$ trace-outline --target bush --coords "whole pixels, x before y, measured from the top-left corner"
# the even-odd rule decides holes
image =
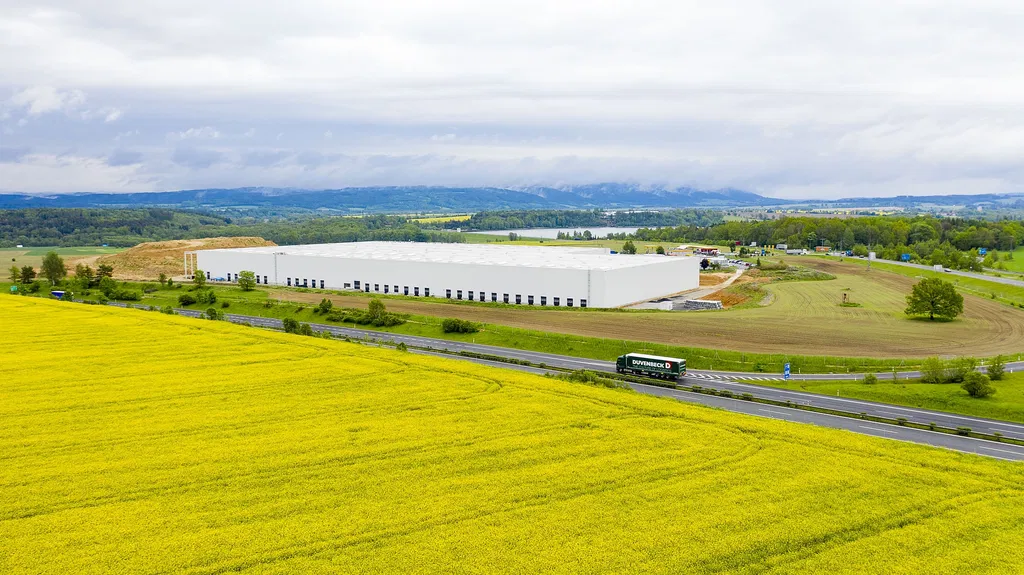
[[[165,314],[171,315],[175,315],[176,313],[173,308],[172,306],[168,305],[163,307],[162,307],[160,311]]]
[[[300,335],[313,336],[314,332],[311,327],[308,323],[301,323],[295,333]]]
[[[868,384],[877,384],[879,380],[877,376],[872,373],[867,373],[863,379],[863,383]]]
[[[213,320],[217,320],[222,318],[222,315],[214,308],[211,307],[206,309],[205,314],[208,319]]]
[[[970,427],[957,427],[956,430],[957,435],[965,436],[969,436],[972,430]]]
[[[442,328],[445,333],[475,333],[479,331],[479,326],[471,321],[454,318],[447,318],[442,321]]]
[[[217,302],[217,298],[213,290],[195,290],[195,298],[198,303],[207,304],[213,304]]]
[[[403,342],[399,342],[396,346],[396,350],[405,352],[408,351],[408,346]]]
[[[1006,358],[1001,355],[997,355],[990,364],[987,369],[987,373],[991,381],[995,381],[1002,380],[1005,375]]]
[[[952,383],[960,383],[964,381],[969,374],[974,372],[978,365],[978,359],[971,357],[960,357],[950,362],[946,374],[946,381]]]
[[[987,375],[977,372],[969,372],[966,376],[961,387],[972,397],[979,398],[983,398],[991,395],[995,392],[995,388],[990,384],[990,379]]]
[[[933,356],[925,359],[920,369],[921,375],[921,381],[925,383],[944,383],[946,376],[946,367],[944,362],[937,357]]]
[[[316,308],[314,309],[314,313],[321,314],[325,314],[329,313],[332,309],[334,304],[331,300],[327,298],[323,298]]]
[[[221,304],[221,308],[227,308],[230,306],[230,302],[226,301],[223,301]]]
[[[291,318],[284,318],[282,321],[283,326],[283,330],[287,333],[296,333],[299,327],[299,323],[295,319]]]
[[[195,297],[188,293],[183,293],[178,296],[178,302],[180,306],[186,307],[193,304],[198,303]]]

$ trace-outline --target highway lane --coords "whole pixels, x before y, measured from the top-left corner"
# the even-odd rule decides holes
[[[950,275],[983,280],[991,282],[1019,287],[1024,287],[1024,280],[1002,277],[998,277],[972,272],[957,270],[950,270],[945,272]],[[908,262],[885,260],[873,260],[878,263],[894,265],[930,271],[936,271],[930,266]],[[862,260],[867,258],[858,258]]]
[[[735,381],[718,373],[694,371],[685,377],[683,383],[731,391],[736,394],[751,393],[763,398],[847,412],[859,413],[891,419],[904,418],[909,422],[924,424],[934,423],[944,427],[969,427],[974,431],[984,433],[998,433],[1009,438],[1024,439],[1024,424],[988,419],[840,397],[763,386]],[[463,351],[517,359],[559,368],[586,369],[602,372],[615,372],[614,362],[505,348],[487,345],[361,329],[327,324],[310,324],[317,331],[327,330],[335,337],[346,336],[351,338],[401,342],[411,346],[424,347],[455,352]],[[238,323],[250,323],[256,326],[280,329],[281,321],[277,319],[227,314],[226,319]],[[201,316],[201,312],[181,310],[182,315]],[[512,364],[481,361],[507,367]],[[686,398],[699,395],[684,391]],[[730,374],[750,378],[752,374]],[[529,370],[543,372],[543,368]],[[887,428],[884,424],[871,424]]]

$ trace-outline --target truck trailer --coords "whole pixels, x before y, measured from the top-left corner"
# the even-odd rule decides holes
[[[678,379],[686,374],[686,359],[681,359],[634,353],[630,353],[618,357],[616,363],[616,372],[621,373],[629,373],[665,379]]]

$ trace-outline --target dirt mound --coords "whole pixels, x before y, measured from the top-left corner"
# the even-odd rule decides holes
[[[119,279],[134,280],[154,280],[163,272],[169,277],[180,278],[184,276],[184,265],[183,261],[185,252],[205,249],[273,246],[277,244],[258,237],[219,237],[210,238],[143,243],[118,254],[100,257],[97,262],[114,266],[114,276]]]

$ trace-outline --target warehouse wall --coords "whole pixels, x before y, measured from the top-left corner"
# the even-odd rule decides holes
[[[509,303],[516,303],[516,295],[521,296],[520,302],[526,306],[533,295],[533,305],[554,305],[554,298],[558,297],[560,306],[566,306],[570,297],[575,308],[586,299],[588,307],[615,307],[698,287],[699,263],[693,258],[654,256],[620,256],[632,258],[651,258],[652,265],[605,271],[579,269],[533,268],[515,265],[488,265],[468,263],[437,263],[275,254],[224,250],[205,250],[197,253],[198,267],[213,277],[234,278],[242,269],[256,272],[262,286],[265,276],[271,285],[290,285],[332,289],[356,289],[355,282],[359,282],[359,289],[364,292],[368,283],[370,293],[396,293],[414,295],[426,296],[446,298],[449,288],[453,299],[461,289],[463,299],[467,301],[472,290],[474,301],[480,301],[480,292],[484,291],[489,302],[493,292],[501,303],[509,293]]]
[[[648,265],[610,270],[597,270],[592,272],[591,287],[595,307],[617,307],[697,288],[699,284],[699,262],[696,258],[653,256],[622,256],[636,258],[649,258],[652,263]]]

